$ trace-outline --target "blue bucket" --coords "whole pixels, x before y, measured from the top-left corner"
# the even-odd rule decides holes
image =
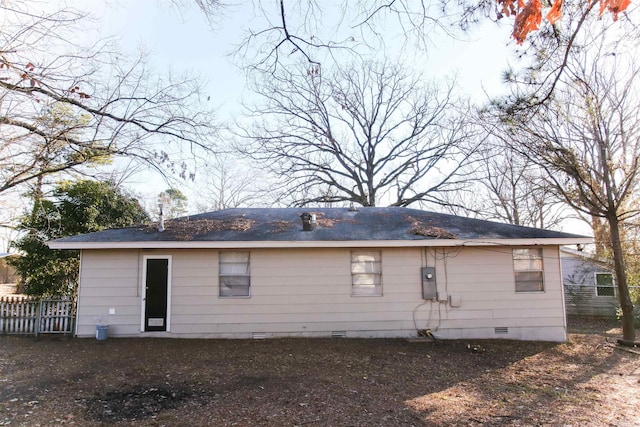
[[[108,325],[97,325],[96,328],[96,339],[99,340],[106,340],[108,336]]]

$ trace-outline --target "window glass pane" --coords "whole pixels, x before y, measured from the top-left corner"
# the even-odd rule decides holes
[[[542,259],[542,249],[524,248],[520,249],[513,249],[513,256],[514,260],[517,259],[524,259],[537,258]]]
[[[249,263],[249,252],[220,252],[220,263]]]
[[[537,291],[543,291],[543,275],[541,271],[537,272],[515,272],[516,287],[516,291],[522,292]]]
[[[249,274],[249,267],[248,263],[220,263],[220,274]]]
[[[381,251],[352,251],[351,256],[352,290],[352,295],[382,295],[381,276]]]
[[[249,296],[250,280],[249,276],[220,276],[220,296]]]
[[[613,286],[613,275],[609,273],[596,273],[596,284],[599,286]]]
[[[519,248],[513,250],[513,262],[516,292],[527,292],[544,291],[544,282],[542,249],[538,248]]]
[[[596,290],[597,296],[607,296],[611,297],[615,296],[615,289],[612,287],[597,287]]]
[[[358,274],[352,276],[352,283],[354,286],[359,285],[380,285],[380,276],[375,274]]]
[[[360,261],[362,262],[352,263],[352,274],[363,273],[381,273],[381,263],[376,261]]]
[[[515,259],[514,262],[514,270],[542,270],[542,259]]]
[[[360,251],[352,253],[352,273],[360,273],[364,272],[371,273],[376,273],[380,272],[380,266],[381,256],[379,251],[363,252]]]
[[[381,261],[381,256],[380,251],[353,251],[352,254],[352,262],[371,261]]]
[[[615,292],[613,276],[611,273],[596,273],[595,278],[596,276],[596,296],[615,296]]]
[[[234,297],[239,297],[250,296],[250,275],[249,252],[219,252],[219,296]]]

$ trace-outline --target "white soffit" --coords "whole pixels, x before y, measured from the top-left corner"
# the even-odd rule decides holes
[[[405,240],[370,240],[348,241],[153,241],[117,242],[48,242],[50,249],[219,249],[242,248],[327,248],[372,247],[436,247],[513,246],[571,245],[592,243],[593,239],[589,237],[577,237],[573,238],[508,239],[491,239],[469,240],[445,239]]]

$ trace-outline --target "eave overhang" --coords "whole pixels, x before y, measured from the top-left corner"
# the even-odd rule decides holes
[[[592,237],[570,237],[564,238],[510,239],[470,239],[466,240],[452,239],[376,240],[359,240],[325,241],[310,240],[300,241],[166,241],[104,242],[66,242],[54,241],[48,242],[48,246],[52,249],[83,250],[112,249],[209,249],[294,248],[351,248],[416,247],[470,247],[493,246],[559,246],[594,243]]]

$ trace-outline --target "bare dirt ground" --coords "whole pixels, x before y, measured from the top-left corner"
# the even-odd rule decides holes
[[[23,426],[55,425],[180,426],[379,426],[640,426],[640,355],[618,349],[600,335],[572,335],[568,344],[504,341],[460,341],[411,343],[403,340],[287,339],[256,341],[145,339],[111,339],[99,341],[89,339],[0,337],[0,425]]]

